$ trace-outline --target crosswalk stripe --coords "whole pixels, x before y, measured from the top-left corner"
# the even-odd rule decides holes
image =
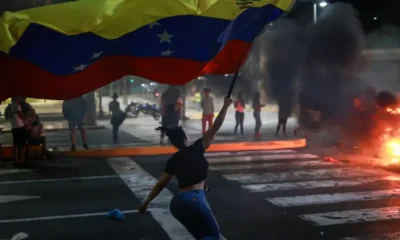
[[[205,156],[208,157],[230,156],[244,156],[251,155],[256,154],[254,155],[265,154],[271,154],[290,153],[295,153],[298,151],[292,150],[265,150],[261,151],[249,151],[231,152],[213,152],[205,153]]]
[[[310,189],[318,188],[339,187],[343,187],[356,186],[360,185],[374,182],[382,180],[381,178],[355,178],[357,179],[345,180],[329,180],[315,181],[295,182],[273,183],[262,184],[258,184],[242,185],[242,188],[251,192],[264,192],[279,191],[292,190],[297,189],[295,190]]]
[[[293,169],[303,167],[312,167],[323,166],[332,165],[332,163],[330,162],[326,162],[313,160],[311,161],[294,162],[289,164],[285,162],[278,163],[274,163],[252,164],[244,164],[230,165],[226,165],[210,166],[210,170],[215,171],[222,171],[241,170],[248,170],[261,169],[265,169],[279,167],[287,167]]]
[[[385,220],[393,220],[400,219],[400,214],[399,207],[397,206],[395,207],[389,207],[369,209],[364,209],[344,211],[331,212],[311,214],[307,214],[299,215],[300,218],[306,221],[311,223],[316,226],[326,226],[342,224],[347,224],[363,222],[371,222]]]
[[[400,238],[400,232],[395,232],[393,233],[382,234],[376,235],[365,236],[351,237],[347,237],[339,239],[340,240],[399,240]]]
[[[209,159],[210,161],[214,163],[235,162],[239,161],[240,162],[262,161],[275,160],[279,160],[300,159],[307,159],[318,158],[318,156],[313,154],[272,154],[274,155],[253,156],[242,156],[228,157],[224,157]]]
[[[317,205],[337,203],[353,201],[362,201],[377,200],[381,199],[390,198],[400,197],[400,189],[391,189],[387,190],[372,191],[358,192],[339,193],[331,194],[312,195],[302,196],[283,197],[271,198],[267,198],[268,201],[278,206],[285,207],[298,206],[313,205]]]
[[[339,178],[362,177],[368,177],[369,174],[372,177],[378,175],[388,175],[388,173],[382,170],[376,169],[367,169],[359,167],[347,167],[345,168],[317,169],[309,170],[304,170],[284,172],[277,172],[261,174],[257,173],[230,174],[224,174],[223,177],[229,180],[236,181],[244,184],[257,183],[281,182],[286,181],[303,181],[323,179],[335,179]]]

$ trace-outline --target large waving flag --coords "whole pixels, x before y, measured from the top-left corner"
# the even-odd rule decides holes
[[[0,77],[2,85],[0,89],[0,99],[12,96],[23,96],[41,98],[66,99],[78,96],[93,90],[127,75],[135,75],[159,82],[178,85],[186,83],[198,76],[210,73],[223,74],[236,72],[245,59],[253,41],[266,24],[274,20],[290,9],[295,0],[81,0],[73,2],[52,5],[20,11],[15,13],[5,12],[0,20]]]

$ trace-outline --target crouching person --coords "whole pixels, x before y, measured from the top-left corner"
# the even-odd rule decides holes
[[[29,133],[29,138],[28,143],[29,141],[29,147],[34,146],[41,146],[41,157],[42,159],[46,159],[46,143],[45,130],[43,124],[41,123],[38,115],[36,115],[34,119],[31,124],[32,124],[31,129]]]

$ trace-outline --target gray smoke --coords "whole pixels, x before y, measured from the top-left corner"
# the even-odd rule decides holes
[[[266,91],[279,106],[285,108],[289,107],[294,108],[295,104],[299,103],[300,110],[299,119],[301,125],[308,127],[315,126],[308,115],[306,109],[321,111],[321,119],[337,123],[345,123],[352,108],[353,98],[359,94],[366,85],[358,76],[363,65],[362,50],[365,46],[361,25],[356,17],[356,13],[350,4],[336,3],[326,8],[319,18],[317,24],[312,23],[307,26],[300,26],[292,20],[280,20],[276,22],[264,33],[265,53],[267,59],[266,70],[267,79],[264,85]]]

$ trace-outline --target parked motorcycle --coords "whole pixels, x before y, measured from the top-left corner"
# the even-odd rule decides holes
[[[138,103],[132,102],[126,107],[125,112],[129,115],[127,116],[132,116],[136,118],[138,117],[140,112],[139,105]]]
[[[160,109],[158,108],[157,104],[151,104],[147,103],[145,104],[141,104],[132,102],[126,107],[125,112],[129,115],[134,117],[138,117],[140,113],[142,113],[146,115],[151,115],[157,121],[160,119],[161,115]]]
[[[152,115],[154,119],[154,120],[158,121],[159,120],[161,116],[161,112],[157,104],[151,104],[147,103],[145,104],[141,104],[139,107],[140,111],[145,114],[148,115]]]

